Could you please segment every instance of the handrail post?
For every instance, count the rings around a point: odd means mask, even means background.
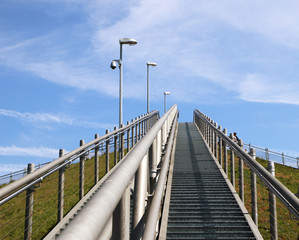
[[[114,138],[114,167],[117,163],[117,152],[118,138],[117,133]],[[118,130],[117,129],[116,125],[114,128],[114,131]]]
[[[230,153],[231,159],[231,179],[230,179],[233,186],[235,187],[235,168],[234,157],[234,153],[233,148],[230,148],[231,154]],[[229,137],[232,139],[233,139],[233,135],[231,132]]]
[[[121,134],[120,132],[119,147],[119,162],[124,156],[124,132],[122,132]],[[121,128],[125,127],[124,126],[124,124],[121,124]]]
[[[269,191],[269,201],[270,219],[270,224],[271,240],[277,240],[278,238],[277,218],[276,203],[276,198],[275,194],[270,191],[270,188]],[[274,162],[269,161],[268,164],[268,170],[275,178],[275,167]]]
[[[59,170],[58,188],[58,201],[57,218],[57,223],[58,223],[63,219],[64,209],[64,191],[65,173],[65,169],[64,167]],[[60,149],[59,152],[59,157],[61,157],[65,154],[65,150],[64,149]]]
[[[214,135],[214,155],[217,160],[218,158],[218,148],[217,144],[218,136],[215,130]],[[217,128],[217,124],[218,125],[216,121],[214,124],[215,128]]]
[[[223,142],[224,156],[224,170],[227,175],[228,173],[228,166],[227,161],[228,163],[227,158],[227,144],[224,140]],[[225,128],[224,127],[223,132],[226,136],[227,134],[227,129]]]
[[[283,152],[282,154],[282,162],[284,166],[285,164],[285,157]]]
[[[222,149],[223,151],[222,146],[222,141],[219,135],[218,142],[218,150],[219,148],[218,153],[219,153],[218,157],[221,168],[223,166],[222,161]],[[221,125],[220,124],[218,128],[220,132],[222,129]]]
[[[110,172],[109,171],[110,166],[108,165],[110,165],[109,162],[110,162],[109,159],[109,151],[110,145],[109,147],[110,143],[110,139],[108,138],[106,141],[106,173]],[[106,131],[106,135],[109,134],[109,130],[107,129]]]
[[[156,182],[157,168],[157,155],[158,147],[157,145],[158,135],[154,140],[149,150],[149,156],[150,174],[150,193],[152,193]]]
[[[33,213],[34,195],[34,187],[30,187],[26,192],[26,200],[25,219],[25,225],[24,236],[24,240],[31,240],[32,238],[32,233],[33,217]],[[35,165],[33,163],[29,163],[27,167],[27,174],[28,174],[32,173],[35,169]]]
[[[127,154],[130,150],[130,128],[128,128],[127,131]],[[131,122],[127,121],[127,125],[131,124],[129,123]]]
[[[148,152],[144,157],[135,175],[134,196],[133,220],[133,224],[132,229],[134,233],[132,234],[134,235],[133,239],[140,239],[142,235],[143,225],[145,218],[144,220],[145,206],[145,202],[147,193],[147,189],[148,161]]]
[[[112,236],[112,240],[118,240],[120,239],[125,240],[129,240],[130,238],[130,187],[127,187],[127,188],[124,192],[122,197],[118,204],[113,213],[113,219]]]
[[[244,167],[243,159],[239,157],[239,192],[240,198],[244,204],[244,172],[243,165]],[[243,150],[243,141],[241,138],[238,142],[238,144]]]
[[[258,227],[258,214],[257,197],[257,184],[256,175],[250,168],[251,176],[251,202],[252,214],[252,218],[256,226]],[[255,161],[256,159],[256,153],[255,149],[251,148],[249,150],[249,154]]]
[[[210,146],[213,156],[215,152],[214,151],[214,137],[215,135],[213,130],[211,127],[211,146]],[[212,125],[214,125],[214,120],[212,120]]]
[[[84,154],[80,156],[80,161],[79,178],[79,199],[82,199],[84,195],[84,180],[85,176],[84,176],[85,160],[85,154]],[[82,146],[86,143],[85,142],[84,140],[80,140],[80,146]]]
[[[135,122],[136,120],[135,127],[135,145],[138,141],[138,128],[137,117],[135,117]]]
[[[140,122],[139,120],[138,127],[138,142],[141,138],[141,120]],[[139,119],[140,121],[140,117],[141,118],[139,115]]]
[[[94,164],[94,184],[96,184],[99,180],[99,147],[98,145],[95,149]],[[95,134],[95,139],[99,138],[99,134]]]

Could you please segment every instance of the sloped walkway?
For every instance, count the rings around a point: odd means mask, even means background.
[[[191,239],[256,239],[237,202],[206,146],[194,123],[179,123],[179,126],[176,145],[175,158],[170,203],[167,232],[167,239]]]

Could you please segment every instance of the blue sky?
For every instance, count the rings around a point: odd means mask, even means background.
[[[192,121],[192,110],[197,108],[211,117],[231,132],[235,131],[246,142],[299,157],[298,137],[299,133],[299,26],[299,1],[246,0],[242,1],[225,0],[206,1],[200,0],[141,0],[115,1],[107,0],[1,0],[0,6],[0,173],[21,169],[29,162],[40,163],[52,160],[58,156],[58,149],[63,148],[69,151],[77,147],[80,139],[93,140],[95,132],[103,135],[105,130],[118,125],[118,91],[119,71],[110,69],[111,60],[119,58],[119,39],[126,37],[135,38],[139,43],[135,46],[123,46],[124,84],[124,122],[146,112],[146,62],[152,61],[159,65],[150,69],[150,88],[151,110],[157,109],[163,112],[163,91],[170,91],[168,106],[177,103],[180,110],[180,121]]]

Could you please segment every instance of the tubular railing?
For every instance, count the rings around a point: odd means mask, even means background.
[[[150,207],[151,197],[157,194],[155,189],[164,190],[160,188],[156,188],[156,184],[161,185],[160,180],[165,181],[164,172],[165,166],[165,157],[169,158],[169,145],[167,142],[167,137],[173,139],[173,132],[176,125],[177,109],[175,104],[167,113],[163,115],[155,125],[151,129],[140,141],[124,158],[115,168],[115,169],[101,184],[95,193],[93,197],[89,199],[87,204],[78,212],[76,216],[60,234],[57,238],[62,239],[82,240],[103,239],[129,239],[131,234],[131,239],[139,239],[143,237],[144,227],[147,223],[146,220],[147,211]],[[132,205],[133,212],[130,211],[130,192],[133,192],[133,207]],[[158,174],[159,170],[159,166],[163,161],[163,166],[161,170],[164,173]],[[149,223],[156,225],[155,222],[157,219],[154,215],[154,221]],[[132,220],[131,233],[130,230],[130,216]],[[155,197],[152,201],[156,202]]]
[[[256,156],[268,161],[272,161],[283,165],[288,166],[295,168],[299,168],[299,157],[296,157],[290,156],[282,152],[282,153],[277,152],[270,150],[267,148],[265,148],[254,146],[253,145],[244,143],[244,149],[245,149],[249,152],[250,149],[252,148],[256,150]]]
[[[252,147],[248,153],[242,149],[243,145],[242,140],[237,143],[233,140],[233,136],[228,137],[226,128],[222,131],[221,126],[217,127],[217,123],[196,109],[194,112],[194,120],[212,154],[227,175],[231,182],[238,192],[240,197],[247,209],[256,225],[258,226],[261,233],[265,239],[278,239],[278,235],[282,239],[298,239],[299,199],[295,195],[274,177],[275,172],[273,163],[269,162],[269,172],[255,160],[255,151]],[[276,204],[276,197],[280,200]]]
[[[121,161],[149,131],[159,119],[159,115],[158,111],[154,111],[146,115],[137,118],[131,122],[127,122],[127,125],[115,130],[111,133],[107,130],[104,136],[95,135],[95,140],[85,144],[83,139],[80,142],[80,147],[66,154],[61,150],[59,154],[59,158],[36,170],[34,164],[28,164],[27,175],[1,188],[0,189],[0,239],[41,239],[57,224],[62,223],[68,212],[80,203],[80,201],[90,195],[89,190],[94,188],[101,180],[104,175],[113,171],[116,165],[121,163]]]

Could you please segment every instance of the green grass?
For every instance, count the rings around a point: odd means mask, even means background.
[[[57,221],[58,193],[58,172],[55,173],[44,179],[42,183],[36,186],[34,197],[33,230],[32,228],[33,235],[32,239],[41,239],[56,225]],[[0,207],[0,239],[11,239],[15,240],[20,239],[24,239],[25,211],[26,193],[24,192],[1,206]],[[64,215],[66,215],[75,205],[79,200],[79,163],[75,163],[65,169]],[[86,194],[94,185],[94,157],[85,161],[85,165],[84,194]],[[106,174],[106,156],[105,154],[99,157],[99,180]],[[109,153],[109,161],[110,169],[112,169],[114,165],[114,153]]]

